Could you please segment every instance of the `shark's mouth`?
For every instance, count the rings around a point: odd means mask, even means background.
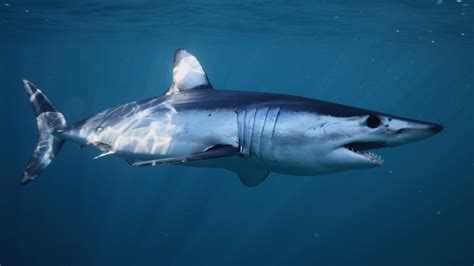
[[[381,142],[352,142],[347,144],[343,145],[343,147],[352,152],[356,153],[356,154],[364,157],[369,160],[373,163],[377,165],[381,165],[383,162],[382,156],[367,150],[382,148],[382,147],[386,147],[385,143]]]

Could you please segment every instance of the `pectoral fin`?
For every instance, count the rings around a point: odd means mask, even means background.
[[[111,150],[110,151],[106,151],[93,158],[94,160],[97,159],[102,158],[102,157],[110,155],[115,154],[115,151]]]
[[[133,163],[132,166],[147,166],[152,165],[152,166],[160,164],[172,163],[173,164],[178,163],[182,163],[199,160],[213,159],[227,156],[240,155],[239,149],[230,145],[222,145],[218,144],[204,151],[189,155],[169,158],[160,159],[145,161],[141,161]]]

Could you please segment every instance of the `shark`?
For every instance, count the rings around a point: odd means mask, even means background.
[[[420,121],[354,107],[291,95],[246,91],[216,90],[196,57],[185,49],[177,49],[174,55],[173,72],[171,85],[162,95],[129,103],[109,109],[69,125],[64,116],[42,91],[31,82],[23,78],[24,88],[36,117],[39,139],[33,154],[24,171],[21,183],[26,184],[33,180],[51,164],[65,142],[72,142],[97,149],[100,154],[95,159],[107,156],[119,156],[132,166],[155,166],[165,164],[175,164],[197,167],[222,168],[235,172],[245,186],[252,187],[262,183],[271,172],[296,176],[313,176],[349,170],[373,168],[382,165],[383,159],[373,151],[380,148],[393,147],[422,140],[442,131],[443,125]]]

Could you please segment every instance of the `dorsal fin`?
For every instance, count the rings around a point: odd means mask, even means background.
[[[165,93],[165,95],[172,95],[184,90],[199,89],[212,89],[212,86],[203,68],[199,62],[194,55],[183,49],[178,49],[175,53],[174,58],[172,83],[169,89]]]

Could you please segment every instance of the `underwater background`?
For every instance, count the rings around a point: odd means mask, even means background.
[[[0,4],[0,70],[2,130],[0,189],[0,265],[396,265],[474,265],[474,93],[474,1],[462,0],[378,0],[344,1],[340,0],[182,1],[55,1],[25,1],[3,0]],[[429,139],[398,148],[379,150],[385,161],[380,168],[309,177],[286,176],[274,173],[255,189],[243,186],[235,174],[225,170],[166,165],[157,167],[135,168],[115,156],[91,161],[98,151],[67,143],[55,161],[42,175],[26,186],[20,186],[21,175],[37,141],[36,124],[20,78],[29,78],[61,109],[70,123],[108,108],[139,99],[161,95],[171,82],[173,52],[178,48],[186,48],[200,60],[215,88],[283,93],[315,98],[442,124],[446,130]]]

